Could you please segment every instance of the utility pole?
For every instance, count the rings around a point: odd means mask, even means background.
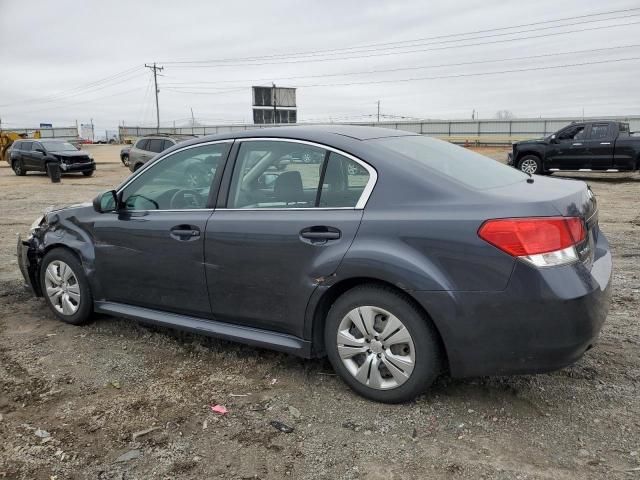
[[[95,138],[94,127],[93,120],[92,118],[90,119],[91,129],[92,143],[95,143]]]
[[[378,100],[377,103],[377,123],[381,122],[380,121],[380,100]]]
[[[160,126],[159,107],[158,94],[159,92],[157,84],[157,70],[163,71],[163,67],[158,67],[154,61],[153,65],[149,65],[145,64],[145,68],[150,68],[153,72],[154,78],[155,94],[156,106],[157,128],[158,132]]]
[[[193,109],[194,108],[190,107],[191,112],[192,128],[192,135],[194,132],[195,120],[194,116]]]

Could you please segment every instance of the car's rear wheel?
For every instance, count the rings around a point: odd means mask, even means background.
[[[13,170],[16,175],[18,176],[22,176],[26,175],[26,171],[23,164],[22,160],[18,159],[20,160],[15,160],[12,165]]]
[[[89,285],[81,265],[79,261],[74,254],[64,249],[57,248],[46,254],[41,265],[40,282],[45,300],[52,311],[58,318],[65,322],[76,325],[86,322],[91,314],[93,307],[93,302]]]
[[[128,167],[129,165],[129,156],[127,155],[123,155],[121,156],[121,160],[123,164],[123,165]]]
[[[530,174],[542,174],[542,166],[540,160],[537,156],[533,155],[528,155],[519,160],[518,168],[525,173]]]
[[[359,394],[372,400],[388,403],[396,403],[410,400],[430,386],[440,372],[441,358],[438,335],[430,320],[410,301],[401,294],[389,288],[378,286],[361,286],[348,291],[339,298],[330,309],[325,326],[325,346],[328,357],[334,368],[348,385]]]

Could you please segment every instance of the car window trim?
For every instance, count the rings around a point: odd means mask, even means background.
[[[363,210],[369,199],[377,182],[377,172],[373,166],[355,156],[334,147],[324,144],[312,141],[303,140],[279,137],[251,137],[249,138],[237,138],[234,147],[234,157],[228,162],[231,166],[231,173],[224,179],[226,188],[225,189],[224,205],[219,205],[217,209],[228,211],[306,211],[319,210]],[[366,170],[369,174],[369,179],[358,201],[354,207],[304,207],[282,208],[227,208],[228,196],[230,193],[230,186],[233,169],[235,168],[238,158],[238,152],[243,142],[255,142],[257,141],[270,141],[295,143],[317,147],[328,151],[336,153],[356,162]],[[319,189],[323,188],[320,184]]]
[[[123,190],[139,176],[156,165],[175,154],[190,149],[210,145],[228,143],[233,143],[235,139],[227,139],[223,140],[219,140],[204,142],[192,145],[185,146],[170,152],[164,155],[160,154],[156,160],[147,162],[115,189],[116,195],[120,195]],[[194,209],[175,209],[131,210],[126,210],[126,212],[151,212],[155,213],[160,212],[183,212],[206,211],[211,211],[215,210],[215,205],[210,207]],[[233,148],[230,148],[223,162],[222,168],[224,168],[229,160],[229,154]],[[207,204],[211,204],[213,197],[211,191],[207,200]],[[212,181],[212,189],[216,180],[217,174]],[[219,178],[222,179],[222,173]],[[217,188],[220,189],[220,183]]]

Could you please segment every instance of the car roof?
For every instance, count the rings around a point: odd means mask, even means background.
[[[411,132],[393,129],[365,126],[343,125],[334,124],[330,125],[301,125],[281,127],[254,128],[252,129],[200,137],[190,140],[186,145],[196,145],[201,143],[219,140],[227,140],[247,138],[286,138],[323,143],[330,145],[334,142],[342,143],[346,140],[364,141],[379,138],[407,136],[414,136],[419,134]]]
[[[301,125],[282,127],[272,127],[252,129],[241,132],[235,132],[235,138],[258,137],[295,137],[307,135],[339,135],[362,141],[377,138],[412,135],[416,134],[400,130],[368,126],[329,124],[331,125]]]

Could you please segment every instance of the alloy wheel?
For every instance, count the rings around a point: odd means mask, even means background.
[[[529,158],[522,161],[520,168],[522,172],[529,174],[534,174],[537,172],[538,168],[537,162],[533,159]]]
[[[68,264],[60,260],[54,260],[47,266],[45,274],[45,285],[46,293],[55,310],[63,315],[70,316],[76,313],[80,305],[81,298],[80,293],[80,287],[76,275]]]
[[[371,388],[385,390],[396,388],[406,382],[410,377],[415,365],[415,349],[413,340],[408,330],[401,320],[389,312],[381,308],[373,306],[362,306],[353,309],[344,317],[340,323],[337,334],[338,353],[344,365],[352,376],[361,383]]]

